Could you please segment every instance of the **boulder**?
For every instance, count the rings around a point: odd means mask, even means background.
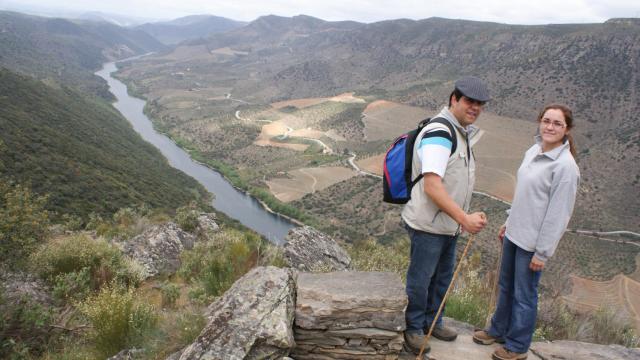
[[[230,359],[279,359],[289,354],[290,349],[295,346],[292,328],[294,315],[295,285],[291,269],[282,269],[270,266],[255,268],[240,279],[221,297],[209,306],[207,310],[208,323],[196,340],[183,351],[180,360],[195,359],[225,360]]]
[[[284,257],[290,267],[303,271],[322,271],[322,272],[347,270],[351,268],[351,259],[344,249],[343,249],[331,238],[327,235],[316,230],[308,226],[292,228],[286,237],[284,247]]]
[[[291,355],[295,360],[316,359],[376,359],[385,360],[398,359],[404,344],[402,333],[405,327],[404,311],[407,301],[402,282],[398,274],[377,272],[342,272],[328,273],[299,273],[297,281],[298,285],[294,334],[297,345]]]
[[[45,307],[51,307],[55,304],[50,292],[50,288],[41,280],[31,274],[20,272],[2,272],[0,275],[0,286],[3,287],[1,292],[5,303],[12,306],[27,301],[31,303],[36,303]],[[2,305],[0,302],[0,310],[2,310]]]
[[[209,233],[216,232],[220,229],[219,225],[216,223],[217,217],[215,213],[201,213],[198,217],[197,221],[198,221],[197,233],[200,234],[205,235]]]
[[[164,224],[152,227],[122,245],[123,252],[138,262],[145,268],[146,278],[152,277],[161,274],[165,274],[170,275],[175,273],[180,266],[180,254],[185,249],[191,249],[194,245],[196,240],[195,236],[180,229],[180,227],[174,223],[169,222]]]
[[[123,350],[119,352],[115,355],[108,358],[106,359],[109,360],[130,360],[143,359],[145,354],[144,350],[142,349],[137,349],[133,348],[135,349],[129,349]]]

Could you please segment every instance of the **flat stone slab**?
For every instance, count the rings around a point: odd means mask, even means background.
[[[537,342],[532,344],[531,351],[541,359],[584,360],[640,360],[640,348],[631,349],[618,345],[602,345],[573,341],[555,341],[553,342]]]
[[[303,329],[334,330],[369,328],[373,328],[398,332],[404,330],[405,326],[404,312],[407,302],[403,283],[397,274],[385,272],[333,272],[331,273],[299,273],[297,281],[297,299],[295,325]]]

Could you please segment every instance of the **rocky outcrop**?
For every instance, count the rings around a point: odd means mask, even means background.
[[[331,238],[327,235],[316,230],[308,226],[292,228],[286,237],[284,247],[284,255],[285,259],[292,268],[304,271],[309,271],[313,272],[320,271],[339,271],[351,269],[351,259],[344,249],[343,249]]]
[[[640,359],[640,349],[631,349],[618,345],[600,345],[596,344],[572,341],[556,341],[552,342],[537,342],[532,344],[531,351],[537,357],[544,360],[558,359],[577,360],[625,360]]]
[[[335,272],[331,273],[300,273],[296,281],[298,286],[294,332],[297,345],[290,356],[297,360],[310,359],[397,359],[403,347],[402,332],[405,326],[404,311],[407,301],[402,282],[399,276],[392,273],[370,272]]]
[[[181,353],[180,360],[195,359],[225,360],[232,359],[278,359],[289,354],[290,349],[294,346],[294,341],[292,328],[294,315],[295,293],[295,285],[291,270],[272,267],[257,267],[240,279],[220,298],[209,306],[207,311],[208,323],[196,340]]]
[[[196,232],[201,235],[206,235],[213,232],[217,232],[220,228],[216,222],[217,218],[215,213],[202,213],[197,217],[198,225]]]
[[[180,229],[180,227],[174,223],[166,223],[151,228],[122,245],[123,252],[141,264],[145,267],[146,278],[152,277],[161,274],[173,274],[180,266],[180,254],[185,249],[191,249],[194,245],[196,239],[194,235],[188,233]]]
[[[10,305],[15,305],[27,301],[31,303],[35,303],[47,307],[53,306],[54,302],[50,292],[50,288],[41,280],[30,274],[22,272],[8,272],[0,274],[0,284],[3,303]],[[2,303],[0,303],[0,313],[2,310]]]
[[[556,341],[552,342],[533,342],[528,355],[528,360],[629,360],[640,359],[640,349],[630,349],[617,345],[601,345],[572,341]],[[475,344],[472,339],[473,329],[471,325],[448,318],[444,318],[445,324],[455,329],[460,334],[455,342],[445,342],[432,338],[429,342],[431,346],[430,356],[439,360],[482,359],[491,359],[491,354],[500,344],[485,346]],[[404,352],[400,357],[401,360],[414,360],[416,356]]]

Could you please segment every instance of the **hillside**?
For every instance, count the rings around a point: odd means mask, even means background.
[[[0,11],[0,65],[13,71],[44,79],[53,84],[63,84],[77,87],[87,92],[109,99],[110,95],[105,83],[93,75],[93,71],[97,70],[103,62],[164,49],[164,45],[142,31],[123,28],[106,22],[72,21],[64,19],[39,17],[10,12]]]
[[[220,33],[235,29],[243,26],[247,23],[210,15],[192,15],[164,22],[147,23],[134,28],[143,31],[166,45],[173,45],[187,40],[191,40],[206,37],[215,33]]]
[[[391,100],[424,108],[431,114],[443,105],[455,79],[465,74],[475,74],[487,79],[495,99],[485,108],[487,113],[528,122],[534,120],[538,109],[548,102],[565,102],[574,109],[577,124],[574,133],[578,145],[582,182],[572,227],[592,229],[623,229],[639,231],[637,215],[640,211],[640,198],[627,195],[637,192],[640,184],[640,169],[635,165],[640,155],[638,117],[628,115],[637,113],[640,84],[636,59],[640,58],[640,24],[633,20],[612,20],[600,24],[525,26],[432,18],[418,21],[396,20],[367,24],[348,22],[328,22],[306,16],[288,18],[266,16],[238,29],[180,46],[171,54],[136,62],[121,73],[132,81],[132,86],[151,100],[155,122],[183,138],[192,138],[205,152],[209,148],[207,136],[215,136],[217,143],[232,144],[235,149],[245,148],[227,130],[236,110],[246,111],[248,104],[257,108],[280,100],[327,97],[353,91],[366,101]],[[364,141],[357,135],[362,129],[361,114],[343,112],[339,118],[322,123],[340,129],[346,142],[338,143],[335,150],[357,150],[357,154],[374,155],[384,152],[389,141]],[[226,153],[223,160],[240,169],[247,166],[237,155]],[[246,134],[255,133],[257,123],[238,122],[235,126]],[[258,179],[249,174],[248,182]],[[245,138],[245,146],[252,143]]]
[[[3,174],[21,183],[28,184],[39,194],[50,194],[47,208],[61,214],[66,213],[85,217],[92,212],[109,216],[119,208],[144,204],[154,208],[173,209],[205,195],[205,190],[191,178],[169,166],[158,150],[144,141],[134,132],[129,123],[106,102],[87,97],[77,90],[68,87],[52,88],[37,80],[2,69],[0,73],[0,139],[5,146],[0,156]]]

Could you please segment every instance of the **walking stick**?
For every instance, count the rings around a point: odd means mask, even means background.
[[[485,320],[485,329],[489,328],[493,312],[495,312],[495,310],[498,294],[498,287],[500,276],[500,272],[502,260],[503,252],[503,244],[501,241],[500,246],[500,251],[498,260],[497,264],[497,268],[495,273],[493,287],[489,304],[489,309],[493,310],[487,315],[487,317]]]
[[[475,238],[475,234],[471,234],[467,243],[465,247],[462,255],[459,261],[448,288],[444,296],[434,319],[431,325],[428,333],[425,337],[419,354],[416,358],[416,360],[421,360],[424,352],[425,347],[428,341],[431,336],[434,329],[437,321],[443,309],[449,294],[451,290],[456,279],[462,264],[462,261],[465,257],[471,244]],[[435,360],[434,358],[428,357],[430,359]]]

